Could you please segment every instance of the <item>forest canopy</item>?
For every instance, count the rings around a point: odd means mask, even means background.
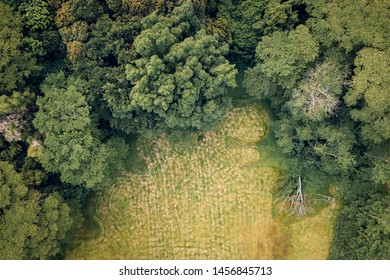
[[[185,133],[196,131],[202,133],[209,131],[226,116],[231,108],[241,102],[261,103],[271,114],[270,129],[273,141],[286,159],[292,164],[279,185],[282,194],[291,195],[291,187],[287,183],[315,170],[340,179],[339,194],[342,204],[329,259],[390,259],[390,1],[342,0],[239,0],[12,0],[0,0],[0,237],[0,259],[44,259],[63,258],[67,247],[72,246],[70,237],[84,224],[84,211],[89,194],[104,189],[123,171],[132,167],[128,160],[135,139],[167,131]],[[232,94],[237,86],[247,93]]]

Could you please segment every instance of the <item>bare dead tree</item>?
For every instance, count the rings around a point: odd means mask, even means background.
[[[295,192],[291,195],[282,198],[277,200],[279,208],[279,212],[288,211],[290,216],[302,217],[314,211],[314,205],[323,204],[329,204],[333,202],[333,198],[329,196],[319,194],[315,194],[310,196],[306,195],[303,193],[301,176],[299,176]]]
[[[6,140],[10,142],[13,141],[20,141],[21,139],[21,131],[26,128],[26,124],[23,120],[23,117],[27,111],[28,110],[24,110],[22,111],[6,115],[0,117],[0,134],[3,134]]]
[[[326,61],[308,72],[305,79],[292,94],[291,105],[302,112],[307,117],[311,120],[320,120],[325,117],[335,115],[337,110],[339,107],[339,91],[341,91],[341,87],[345,84],[346,73],[339,71],[337,65],[331,61]]]
[[[296,193],[292,196],[291,207],[291,215],[294,214],[298,216],[303,216],[307,214],[307,211],[305,205],[305,198],[303,194],[302,189],[301,177],[299,176],[298,180],[298,184]]]

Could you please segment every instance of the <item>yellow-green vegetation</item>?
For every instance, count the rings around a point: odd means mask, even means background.
[[[335,221],[335,207],[329,206],[322,210],[319,214],[301,221],[290,226],[291,230],[291,250],[289,253],[289,259],[300,259],[304,260],[311,259],[328,259],[328,250],[331,245],[333,238],[333,224]]]
[[[95,218],[99,228],[98,233],[93,237],[80,243],[75,249],[67,254],[67,259],[289,259],[326,259],[332,238],[335,213],[334,206],[330,205],[324,208],[317,214],[301,220],[289,219],[274,214],[273,196],[280,175],[278,166],[273,163],[268,166],[262,154],[267,152],[257,148],[256,144],[266,135],[268,115],[259,105],[247,105],[232,109],[225,119],[212,131],[201,133],[164,133],[153,139],[140,138],[136,144],[139,157],[144,165],[141,172],[124,174],[111,185],[94,198]]]

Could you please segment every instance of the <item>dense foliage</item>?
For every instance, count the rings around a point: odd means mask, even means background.
[[[42,151],[38,156],[39,160],[46,171],[61,173],[61,181],[75,185],[84,185],[89,188],[107,184],[108,175],[101,170],[108,170],[108,166],[112,158],[118,159],[117,152],[108,145],[101,143],[97,136],[99,133],[95,125],[91,122],[90,109],[83,93],[86,85],[81,80],[65,79],[64,75],[61,71],[59,74],[48,76],[42,85],[42,91],[45,96],[37,98],[37,104],[40,108],[33,122],[34,125],[44,138]],[[122,150],[121,153],[126,153],[126,150]]]
[[[388,260],[390,257],[390,198],[389,193],[384,190],[374,188],[367,184],[351,186],[343,195],[344,205],[337,222],[334,243],[333,247],[330,254],[330,259],[384,259]]]
[[[69,208],[58,193],[53,193],[49,195],[44,195],[37,191],[28,188],[21,175],[15,171],[12,165],[6,162],[0,161],[0,180],[1,184],[0,203],[0,222],[2,237],[0,240],[0,259],[46,259],[54,256],[60,252],[60,242],[64,240],[67,230],[71,227],[72,221]]]
[[[135,135],[147,135],[163,130],[209,130],[225,116],[232,104],[229,89],[236,87],[237,68],[244,73],[243,85],[250,96],[268,106],[274,117],[271,126],[277,145],[293,164],[289,171],[289,178],[305,178],[305,171],[317,170],[347,183],[339,190],[342,202],[330,258],[389,259],[390,246],[389,216],[390,202],[390,5],[388,1],[344,0],[239,0],[147,0],[0,0],[0,236],[0,259],[41,259],[61,257],[68,235],[80,226],[82,213],[80,209],[88,192],[102,190],[125,166],[129,145]]]
[[[192,4],[188,2],[173,10],[169,16],[159,16],[155,13],[146,17],[142,21],[142,32],[135,38],[134,45],[137,59],[126,65],[126,75],[132,87],[130,91],[119,95],[106,97],[114,115],[127,122],[137,122],[139,117],[152,127],[156,127],[180,129],[202,129],[209,128],[225,115],[230,106],[230,100],[227,94],[227,87],[235,87],[235,75],[237,71],[223,56],[227,54],[228,48],[226,44],[220,44],[216,36],[208,35],[196,18]]]

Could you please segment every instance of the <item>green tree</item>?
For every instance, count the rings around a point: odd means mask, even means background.
[[[385,141],[379,144],[375,144],[375,142],[370,142],[363,156],[362,161],[365,165],[369,164],[370,168],[369,169],[371,173],[371,177],[373,182],[377,184],[381,184],[385,186],[390,186],[390,141]]]
[[[351,115],[354,120],[362,122],[362,134],[365,139],[378,143],[390,140],[390,53],[390,49],[383,51],[371,48],[365,48],[359,52],[355,60],[355,66],[356,66],[352,80],[352,87],[345,96],[345,100],[348,105],[354,107],[351,113]]]
[[[349,171],[356,165],[356,156],[353,150],[356,140],[351,128],[350,128],[347,123],[335,126],[330,124],[322,125],[315,129],[315,138],[311,141],[311,146],[314,151],[316,156],[320,156],[321,167],[329,174],[337,174]]]
[[[107,106],[106,99],[115,98],[131,90],[131,86],[126,77],[125,68],[136,56],[136,54],[132,47],[133,42],[140,29],[140,24],[138,20],[133,18],[129,19],[120,17],[115,20],[106,15],[99,18],[96,23],[89,26],[90,34],[87,39],[80,47],[82,47],[80,55],[76,55],[72,61],[75,74],[88,83],[89,93],[86,97],[88,104],[93,108],[92,115],[101,121],[106,122],[110,121],[113,127],[125,127],[132,126],[131,121],[123,122],[118,126],[116,125],[116,121],[111,117],[110,110]],[[107,133],[112,133],[112,131],[107,131]],[[129,128],[125,130],[134,130]],[[107,129],[110,129],[107,124]]]
[[[256,56],[259,61],[255,67],[255,71],[260,73],[272,83],[276,83],[286,89],[291,89],[295,87],[297,82],[303,75],[304,70],[307,69],[309,63],[314,62],[318,55],[319,49],[319,44],[311,34],[308,28],[304,25],[300,25],[290,32],[283,32],[277,31],[268,36],[263,36],[256,49]]]
[[[321,43],[328,48],[330,48],[336,45],[349,52],[358,50],[363,47],[373,47],[381,49],[386,49],[390,47],[390,5],[389,1],[344,0],[305,0],[308,12],[311,17],[307,22],[307,24]]]
[[[334,241],[330,251],[330,259],[381,259],[386,260],[390,258],[390,197],[389,193],[376,186],[371,183],[362,183],[364,179],[360,178],[354,185],[343,191],[343,202],[344,206],[336,222]]]
[[[16,10],[23,1],[24,0],[0,0],[0,2],[5,4],[12,8],[14,10]]]
[[[227,45],[221,45],[216,37],[208,35],[204,30],[200,30],[198,25],[191,2],[187,2],[165,17],[154,14],[142,19],[143,30],[133,43],[139,58],[127,65],[126,70],[127,77],[132,86],[131,91],[115,96],[105,96],[115,117],[128,121],[143,122],[142,118],[147,118],[152,127],[191,129],[202,129],[209,128],[224,116],[230,106],[230,99],[227,95],[227,88],[235,86],[235,76],[237,71],[224,57],[228,50]],[[142,113],[141,120],[134,119],[134,115]]]
[[[252,0],[239,1],[223,0],[218,2],[218,18],[227,20],[233,36],[232,52],[240,59],[251,59],[255,54],[255,50],[258,42],[262,36],[270,34],[275,31],[290,30],[297,22],[297,13],[292,9],[294,1],[287,1],[269,0],[262,1]]]
[[[275,106],[280,108],[283,103],[286,102],[286,98],[291,94],[291,90],[297,87],[299,81],[303,76],[309,65],[314,62],[318,55],[319,49],[319,44],[304,25],[299,25],[296,29],[289,32],[286,31],[282,32],[278,31],[268,36],[263,36],[256,49],[256,53],[257,63],[253,68],[249,68],[245,73],[244,85],[250,95],[262,99],[269,99]]]
[[[34,125],[44,137],[42,154],[38,157],[45,169],[50,172],[61,173],[61,181],[75,185],[84,185],[89,188],[97,188],[105,184],[112,174],[106,174],[107,167],[109,163],[109,159],[116,156],[115,151],[106,144],[102,144],[97,136],[97,131],[91,120],[89,107],[85,97],[82,92],[86,91],[86,83],[78,79],[70,78],[66,79],[63,73],[50,75],[42,86],[43,97],[38,98],[37,103],[40,108],[33,122]],[[126,151],[117,151],[121,153],[126,153]]]
[[[95,22],[97,18],[103,14],[103,7],[100,0],[71,0],[70,11],[71,14],[78,20],[87,21],[85,22],[90,23]]]
[[[26,90],[28,91],[23,92],[13,91],[12,94],[5,95],[0,95],[0,116],[3,115],[9,114],[26,109],[26,105],[31,103],[32,100],[34,96],[32,95],[30,91]]]
[[[0,232],[1,236],[0,241],[0,259],[45,259],[53,257],[60,252],[61,244],[65,238],[67,231],[71,228],[72,220],[69,214],[70,209],[60,196],[56,193],[45,196],[35,190],[28,189],[23,180],[21,175],[14,170],[13,166],[6,162],[0,161]]]
[[[25,40],[22,33],[22,28],[20,16],[16,13],[7,5],[0,3],[0,12],[2,16],[0,18],[0,58],[1,56],[0,65],[0,94],[12,93],[12,91],[18,89],[25,84],[25,80],[31,76],[34,73],[40,69],[36,64],[36,60],[29,52],[23,51]]]
[[[68,27],[64,27],[59,30],[59,32],[61,36],[64,43],[66,43],[74,41],[85,42],[88,37],[88,26],[87,22],[83,21],[77,21],[72,24],[72,25]]]
[[[356,139],[348,122],[344,123],[342,121],[337,125],[327,122],[297,121],[290,112],[284,112],[279,114],[280,118],[276,121],[274,125],[276,140],[276,144],[280,147],[283,152],[288,154],[296,159],[302,167],[318,167],[330,174],[344,174],[352,169],[357,164],[356,156],[354,153],[354,146],[356,143]]]
[[[180,0],[105,0],[108,8],[116,14],[123,15],[128,15],[136,17],[144,17],[149,14],[156,11],[161,14],[166,14],[171,13],[175,6],[179,5],[184,2]],[[191,0],[194,6],[195,14],[199,17],[205,17],[206,13],[215,13],[216,7],[216,0]]]
[[[52,25],[53,21],[52,15],[49,11],[47,2],[43,0],[29,0],[23,2],[19,7],[22,17],[21,17],[24,24],[28,29],[33,30],[44,30],[48,28]]]

